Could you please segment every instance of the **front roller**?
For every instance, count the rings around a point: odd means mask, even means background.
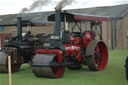
[[[104,42],[102,41],[93,40],[91,41],[90,42],[87,47],[86,51],[87,61],[88,68],[91,70],[95,70],[96,71],[100,70],[104,70],[107,64],[108,60],[108,51],[106,46]]]
[[[32,62],[31,67],[32,65],[32,70],[35,76],[40,77],[56,78],[59,78],[63,76],[65,67],[60,65],[59,66],[54,64],[57,63],[58,60],[57,57],[58,59],[57,54],[38,54],[33,58]]]
[[[16,60],[16,53],[13,52],[14,51],[16,50],[14,50],[12,51],[11,52],[11,54],[9,51],[7,52],[0,52],[0,73],[7,73],[8,71],[8,57],[10,54],[11,57],[11,72],[18,72],[20,68],[21,64]],[[9,52],[9,54],[7,53]]]

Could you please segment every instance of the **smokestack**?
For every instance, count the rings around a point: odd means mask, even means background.
[[[55,36],[59,36],[59,39],[61,37],[60,33],[61,35],[61,9],[65,6],[72,3],[73,0],[61,0],[55,8],[55,18],[56,22],[55,31]]]
[[[18,40],[21,41],[22,41],[22,18],[21,17],[17,17],[17,30]]]
[[[55,18],[56,22],[55,31],[55,36],[59,36],[60,38],[61,25],[61,10],[55,10]]]

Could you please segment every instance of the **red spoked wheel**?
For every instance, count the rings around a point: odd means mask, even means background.
[[[106,46],[104,42],[102,41],[98,41],[94,40],[90,42],[86,50],[86,56],[88,56],[87,59],[87,64],[90,70],[104,70],[107,64],[108,60],[108,51]]]
[[[54,78],[59,78],[63,76],[64,72],[64,66],[53,66],[52,69],[54,76]]]
[[[63,76],[65,68],[64,66],[52,66],[52,69],[51,67],[54,77],[55,78],[59,78]],[[56,56],[54,60],[52,61],[54,62],[58,62],[56,61],[58,60]]]

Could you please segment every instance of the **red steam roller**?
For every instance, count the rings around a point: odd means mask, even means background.
[[[56,9],[55,14],[50,15],[48,18],[49,21],[55,21],[56,23],[55,28],[55,32],[51,36],[44,40],[44,42],[42,48],[38,49],[35,54],[35,55],[30,64],[31,64],[33,73],[38,77],[58,78],[62,77],[64,73],[65,67],[67,67],[68,69],[75,70],[80,69],[83,67],[81,66],[87,65],[90,70],[97,71],[104,70],[106,67],[108,60],[108,52],[107,48],[105,44],[102,40],[102,21],[107,21],[110,19],[107,17],[103,17],[90,15],[86,15],[82,14],[65,12],[61,12],[61,10],[57,10]],[[82,28],[81,23],[82,22],[86,22],[90,23],[90,29],[87,30],[87,28]],[[99,30],[97,33],[97,29]],[[63,24],[64,26],[61,25]],[[97,27],[99,28],[94,28]]]

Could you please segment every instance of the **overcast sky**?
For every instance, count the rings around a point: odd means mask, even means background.
[[[120,4],[128,4],[128,0],[73,0],[73,3],[65,7],[64,9],[68,9],[79,8],[86,8],[90,7],[103,6],[119,5]],[[18,13],[22,10],[20,9],[27,7],[28,9],[30,5],[35,1],[37,0],[0,0],[0,15],[7,14],[13,14]],[[51,0],[51,2],[46,5],[48,6],[43,6],[32,11],[33,12],[45,11],[49,11],[54,10],[55,7],[60,0]]]

